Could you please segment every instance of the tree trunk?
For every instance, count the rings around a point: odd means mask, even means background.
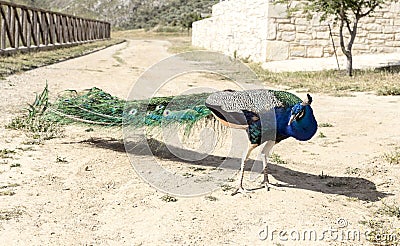
[[[346,53],[347,61],[347,72],[348,76],[353,76],[353,61],[352,54],[350,51],[347,55]]]

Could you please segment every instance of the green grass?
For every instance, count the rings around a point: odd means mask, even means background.
[[[209,201],[215,201],[219,200],[215,197],[210,195],[206,196],[205,195],[205,199]]]
[[[3,220],[9,220],[20,217],[23,213],[22,211],[16,208],[12,208],[14,209],[4,209],[0,210],[0,221]]]
[[[223,191],[228,191],[234,189],[234,187],[228,184],[222,184],[221,187]]]
[[[12,165],[11,163],[10,168],[21,167],[21,164],[19,163],[15,163],[13,164]]]
[[[20,185],[16,183],[13,183],[9,184],[0,186],[0,189],[3,189],[16,187],[20,186]]]
[[[396,150],[396,151],[389,153],[384,154],[383,157],[385,160],[386,161],[390,164],[400,164],[400,150]]]
[[[16,193],[12,191],[7,190],[5,191],[0,191],[0,196],[12,196],[16,194]]]
[[[63,157],[57,156],[56,158],[56,162],[59,163],[68,163],[68,162],[65,157]]]
[[[345,173],[346,174],[351,175],[355,175],[359,174],[361,170],[358,168],[347,167]]]
[[[37,94],[35,100],[32,104],[28,104],[27,112],[24,114],[16,117],[8,124],[6,126],[7,129],[21,130],[25,131],[31,137],[39,143],[40,143],[44,140],[47,140],[63,136],[63,129],[58,122],[55,122],[47,118],[48,117],[45,113],[49,105],[48,100],[48,88],[47,83],[45,88],[41,94]]]
[[[400,205],[399,205],[396,203],[392,203],[390,204],[384,201],[382,201],[382,206],[378,209],[377,213],[383,215],[385,215],[391,217],[395,217],[398,219],[400,219]]]
[[[329,123],[322,123],[318,124],[318,127],[333,127],[333,125]]]
[[[287,161],[283,160],[279,154],[273,153],[272,153],[270,157],[271,161],[277,164],[287,164]]]
[[[8,56],[0,56],[0,79],[4,79],[6,76],[40,67],[52,64],[66,60],[84,55],[116,44],[124,41],[120,39],[112,39],[109,40],[94,42],[71,47],[67,48],[61,48],[53,50],[47,51],[34,52],[26,53],[18,53],[14,55]]]
[[[178,199],[172,196],[168,195],[165,195],[161,197],[161,200],[165,202],[177,202]]]
[[[3,149],[1,149],[0,152],[0,158],[12,158],[11,155],[13,155],[17,152],[15,150]]]

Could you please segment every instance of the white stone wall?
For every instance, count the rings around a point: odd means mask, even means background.
[[[235,55],[239,57],[260,61],[266,59],[266,49],[268,30],[268,2],[265,0],[234,0],[232,1],[223,1],[213,6],[211,18],[206,19],[193,23],[192,40],[193,45],[212,50],[219,51],[231,56]]]
[[[193,45],[206,48],[211,50],[220,51],[228,55],[251,59],[257,62],[315,57],[329,57],[334,55],[328,24],[331,25],[334,42],[337,49],[338,55],[342,55],[339,45],[338,27],[327,21],[321,23],[317,14],[310,20],[300,13],[295,13],[291,18],[287,18],[286,5],[275,5],[266,0],[230,0],[216,4],[213,8],[212,17],[198,22],[194,22],[192,39]],[[357,37],[353,49],[354,54],[388,53],[400,52],[400,2],[394,2],[389,5],[377,10],[372,17],[362,19],[359,25]]]

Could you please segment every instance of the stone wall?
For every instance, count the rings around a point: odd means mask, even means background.
[[[334,55],[334,51],[328,25],[332,27],[332,34],[338,55],[342,55],[339,45],[338,27],[330,21],[320,22],[318,14],[309,20],[299,12],[288,18],[285,5],[273,5],[270,1],[262,0],[231,0],[218,3],[213,8],[212,17],[194,23],[192,40],[193,45],[216,51],[220,51],[228,55],[251,59],[257,62],[316,57],[329,57]],[[400,2],[396,2],[376,11],[373,16],[362,19],[359,25],[357,37],[353,49],[353,54],[400,52]]]
[[[264,0],[234,0],[230,1],[223,1],[213,6],[211,18],[206,19],[193,23],[192,38],[193,45],[216,51],[220,51],[228,55],[234,56],[236,55],[244,58],[249,57],[254,60],[260,61],[265,60],[266,55],[268,32],[268,2]]]

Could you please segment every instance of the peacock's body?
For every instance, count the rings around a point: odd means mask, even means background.
[[[164,124],[177,124],[184,125],[188,129],[200,120],[217,120],[226,126],[245,130],[248,135],[249,145],[242,158],[239,188],[234,194],[245,191],[242,185],[245,163],[251,151],[256,147],[265,143],[263,151],[264,177],[263,183],[268,186],[267,165],[267,156],[273,145],[287,138],[292,137],[301,141],[309,140],[315,133],[317,129],[317,123],[310,105],[312,101],[311,95],[303,102],[296,96],[290,92],[261,89],[241,91],[228,90],[219,92],[185,95],[173,97],[156,97],[146,100],[126,101],[110,95],[97,88],[92,88],[82,95],[63,97],[54,104],[56,112],[60,115],[86,122],[98,122],[109,125],[127,124],[138,128],[146,126],[151,127],[158,127]]]

